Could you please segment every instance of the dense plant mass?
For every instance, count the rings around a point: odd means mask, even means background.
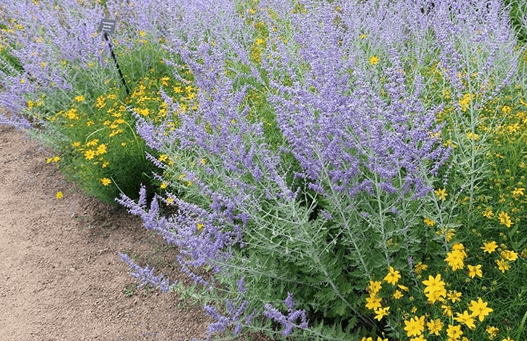
[[[298,0],[204,1],[150,0],[141,2],[28,0],[17,4],[0,0],[1,37],[0,42],[0,104],[13,111],[10,117],[0,116],[0,123],[15,125],[54,147],[58,154],[47,163],[56,163],[89,193],[109,202],[115,200],[143,219],[145,228],[159,232],[167,242],[178,246],[180,254],[175,260],[195,283],[191,289],[132,261],[125,253],[120,256],[130,265],[131,274],[147,285],[195,299],[215,321],[209,327],[209,338],[227,339],[262,331],[275,338],[302,340],[450,340],[524,340],[527,306],[522,274],[527,270],[526,203],[525,187],[527,107],[522,22],[525,8],[520,1],[476,0],[340,0],[330,1]],[[117,31],[109,37],[96,29],[101,18],[117,19]]]

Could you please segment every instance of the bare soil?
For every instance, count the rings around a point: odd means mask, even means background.
[[[52,152],[40,146],[12,128],[0,126],[0,340],[12,341],[91,340],[189,340],[193,338],[205,338],[209,318],[200,308],[180,301],[175,293],[164,294],[156,290],[137,289],[137,281],[128,274],[128,266],[119,259],[118,252],[125,252],[142,264],[150,263],[173,280],[187,280],[172,265],[177,250],[165,244],[160,237],[145,230],[138,218],[128,214],[124,208],[115,208],[83,195],[73,184],[67,182],[53,164],[46,164],[46,158],[54,156]],[[55,195],[60,190],[65,196],[58,200]]]

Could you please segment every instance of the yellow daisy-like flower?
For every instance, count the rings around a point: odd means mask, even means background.
[[[421,316],[421,317],[414,316],[409,320],[404,320],[405,325],[404,329],[409,337],[412,336],[417,336],[422,334],[424,330],[425,326],[425,316]]]
[[[441,307],[443,315],[450,317],[452,317],[453,314],[452,307],[447,305],[442,305]]]
[[[468,265],[468,274],[470,278],[474,278],[476,276],[481,277],[479,278],[483,277],[482,275],[482,271],[481,269],[482,265],[475,265],[477,266]]]
[[[105,154],[107,151],[107,146],[104,144],[100,144],[97,149],[96,154],[99,155]]]
[[[100,181],[103,185],[103,186],[107,186],[111,184],[111,180],[107,178],[101,178]]]
[[[436,320],[431,320],[428,322],[427,323],[427,327],[430,333],[430,334],[439,335],[439,334],[442,329],[444,324],[443,323],[440,319],[434,319]]]
[[[447,336],[454,340],[458,340],[463,334],[463,333],[461,330],[461,326],[459,325],[456,326],[452,325],[448,325],[447,332]]]
[[[85,99],[85,97],[81,95],[77,96],[76,95],[75,100],[78,102],[83,102]]]
[[[404,296],[400,290],[396,290],[393,295],[393,296],[395,299],[399,299],[403,297]]]
[[[489,335],[489,339],[491,340],[495,338],[499,332],[499,329],[496,327],[492,326],[488,326],[486,329],[486,331]]]
[[[398,286],[401,290],[405,291],[409,291],[409,288],[403,285],[399,284]]]
[[[499,216],[498,214],[499,221],[500,219],[500,224],[504,225],[509,228],[513,224],[509,215],[505,212],[500,212]]]
[[[161,189],[166,189],[168,186],[169,185],[165,182],[162,182],[160,186]]]
[[[86,144],[86,146],[96,146],[98,144],[99,140],[100,139],[95,139],[88,141]]]
[[[428,217],[424,219],[424,223],[429,226],[433,226],[435,225],[435,221],[431,219]]]
[[[95,151],[91,150],[87,150],[85,153],[85,158],[88,160],[90,160],[94,158],[96,154]]]
[[[375,65],[379,63],[379,58],[377,56],[373,56],[369,58],[369,62],[371,65]]]
[[[373,294],[366,298],[366,305],[365,305],[367,309],[374,310],[378,309],[382,307],[381,302],[382,299],[378,297],[374,294]]]
[[[393,285],[395,285],[401,277],[400,272],[392,267],[390,265],[389,269],[389,273],[385,276],[384,281],[385,281]]]
[[[481,323],[485,317],[486,316],[490,314],[493,310],[493,309],[487,307],[488,303],[483,301],[479,296],[478,301],[476,301],[472,300],[470,303],[469,308],[472,312],[472,316],[476,317],[476,315]]]
[[[443,201],[445,201],[448,194],[446,192],[446,188],[442,188],[444,189],[439,189],[434,191],[434,192],[439,199]]]
[[[59,190],[56,194],[56,198],[58,199],[62,199],[63,197],[63,193],[60,191]]]
[[[424,337],[423,335],[420,335],[414,338],[411,338],[410,341],[427,341]]]
[[[458,292],[455,290],[449,290],[447,294],[447,299],[454,303],[461,300],[460,299],[462,295],[462,293]]]
[[[500,271],[503,273],[506,271],[510,269],[510,265],[508,261],[504,259],[499,259],[501,260],[496,260],[496,262]]]
[[[415,271],[417,274],[421,274],[423,270],[424,271],[427,270],[428,266],[427,264],[423,264],[422,262],[418,262],[415,267]]]
[[[518,258],[518,254],[514,251],[509,250],[505,250],[501,252],[501,256],[502,258],[510,261],[514,261]]]
[[[463,313],[459,313],[459,312],[456,313],[457,317],[454,317],[454,320],[460,323],[462,323],[466,325],[469,329],[475,329],[474,318],[473,320],[473,315],[468,312],[469,311],[464,311]]]
[[[492,242],[484,243],[484,246],[480,248],[485,251],[483,252],[485,253],[489,253],[489,254],[494,252],[498,246],[498,244],[494,241],[490,241]]]
[[[448,253],[447,254],[447,258],[446,256],[445,260],[451,268],[454,271],[465,268],[464,267],[464,262],[463,262],[466,255],[464,251],[454,250]]]
[[[390,307],[386,307],[382,308],[379,308],[374,311],[376,315],[375,318],[376,319],[379,321],[381,321],[381,320],[384,316],[388,316],[389,315],[389,311]]]

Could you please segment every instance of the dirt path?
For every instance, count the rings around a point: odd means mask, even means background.
[[[161,244],[159,238],[143,229],[139,220],[127,214],[124,209],[113,210],[108,206],[83,196],[73,185],[65,181],[53,164],[46,164],[46,158],[54,156],[51,152],[40,147],[13,129],[0,126],[0,340],[13,341],[38,340],[187,340],[205,337],[208,318],[199,307],[179,308],[176,294],[163,294],[143,289],[137,290],[133,279],[128,274],[128,266],[118,258],[117,251],[126,251],[132,256],[156,264],[173,279],[180,277],[167,260],[173,259],[175,249]],[[63,191],[63,199],[55,198],[56,191]]]

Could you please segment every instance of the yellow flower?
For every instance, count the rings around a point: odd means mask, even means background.
[[[470,133],[467,133],[467,139],[477,141],[481,138],[480,137],[478,134],[473,134],[472,132],[468,132]]]
[[[443,302],[446,295],[446,290],[444,287],[445,283],[441,279],[441,275],[437,274],[434,278],[431,274],[428,279],[422,282],[425,284],[424,292],[428,299],[429,303],[434,303],[437,301]]]
[[[386,307],[382,308],[379,308],[374,311],[376,315],[375,318],[376,319],[379,321],[381,321],[381,320],[384,316],[388,316],[389,314],[388,310],[389,312],[390,307]]]
[[[399,299],[403,297],[404,296],[400,290],[396,290],[393,295],[393,296],[395,299]]]
[[[442,323],[440,319],[437,319],[433,320],[429,320],[431,321],[427,322],[427,326],[430,333],[430,334],[439,335],[439,334],[443,327],[443,321]]]
[[[470,315],[468,311],[464,311],[462,314],[458,312],[456,313],[457,317],[454,318],[454,320],[460,323],[462,323],[464,324],[471,329],[475,329],[475,326],[473,316],[475,316],[471,314]]]
[[[503,106],[502,108],[502,112],[507,115],[507,114],[511,113],[512,110],[510,106]]]
[[[412,338],[411,337],[410,341],[427,341],[424,337],[423,335],[419,335],[418,337]]]
[[[447,299],[451,300],[452,303],[455,303],[456,301],[460,301],[460,297],[462,296],[462,293],[458,292],[455,290],[449,290],[447,294]]]
[[[486,329],[486,331],[489,335],[489,339],[491,340],[495,338],[497,335],[499,331],[500,330],[496,327],[492,326],[488,326]]]
[[[452,317],[453,314],[452,307],[447,305],[442,305],[441,308],[443,312],[443,315],[450,317]]]
[[[434,192],[439,199],[443,201],[447,199],[445,198],[449,195],[446,192],[446,188],[442,188],[444,189],[439,189],[434,191]]]
[[[365,34],[360,34],[359,37],[359,39],[363,39],[367,38],[367,35]]]
[[[107,185],[111,184],[111,180],[107,178],[101,178],[100,181],[101,182],[103,186],[109,186]]]
[[[77,102],[83,102],[85,99],[86,98],[82,95],[78,95],[80,96],[76,96],[75,99]]]
[[[85,158],[88,160],[90,160],[94,158],[96,154],[95,151],[91,150],[87,150],[85,153]]]
[[[166,189],[168,185],[167,184],[166,182],[162,182],[162,184],[160,186],[161,189]]]
[[[409,291],[409,288],[403,285],[399,284],[398,286],[401,290],[405,291]]]
[[[405,325],[404,329],[409,337],[412,336],[416,336],[421,335],[424,330],[425,326],[425,316],[421,316],[419,319],[416,315],[409,320],[404,320]]]
[[[500,224],[504,225],[509,228],[513,224],[509,215],[505,212],[500,212],[499,216],[498,217],[500,221]]]
[[[496,262],[500,271],[503,273],[508,270],[510,269],[510,265],[508,261],[503,259],[499,259],[501,260],[496,260]]]
[[[484,250],[484,253],[489,253],[489,254],[494,252],[498,246],[496,242],[495,241],[491,241],[491,242],[486,243],[485,242],[483,247],[480,248]]]
[[[486,210],[481,214],[484,216],[489,219],[492,219],[494,215],[493,210],[492,212],[492,208],[488,207],[490,208],[486,208]]]
[[[395,285],[401,277],[400,272],[392,267],[390,265],[389,269],[389,273],[385,276],[384,281],[385,281],[393,285]]]
[[[463,334],[463,332],[461,330],[461,326],[448,325],[447,332],[447,336],[448,336],[453,340],[458,340]]]
[[[96,146],[98,144],[99,140],[100,139],[95,139],[88,141],[86,144],[86,146]]]
[[[370,296],[366,298],[366,300],[367,304],[365,305],[367,309],[374,310],[375,310],[382,307],[381,302],[382,299],[378,297],[374,294],[371,294]]]
[[[468,274],[470,278],[474,278],[475,276],[482,277],[482,271],[481,269],[482,265],[475,265],[477,266],[468,265],[468,269],[469,273]]]
[[[454,250],[448,253],[447,254],[447,258],[446,256],[445,260],[451,268],[454,271],[465,268],[464,267],[464,262],[463,262],[466,255],[464,251]]]
[[[431,219],[428,217],[424,219],[424,223],[429,226],[433,226],[435,225],[435,221]]]
[[[107,148],[105,144],[100,144],[97,149],[96,154],[99,155],[105,154],[107,152]]]
[[[445,284],[442,280],[441,278],[441,274],[437,274],[436,277],[435,277],[431,275],[430,274],[428,279],[423,281],[423,285],[424,283],[426,287],[424,290],[425,293],[428,292],[432,291],[438,288],[443,288]]]
[[[519,199],[519,197],[524,195],[525,188],[515,188],[513,192],[512,193],[513,197],[517,199],[518,197]]]
[[[480,322],[482,322],[485,316],[487,316],[491,311],[492,313],[493,309],[487,307],[487,302],[481,301],[483,300],[479,297],[477,302],[472,300],[470,303],[469,309],[472,311],[472,316],[476,317],[477,316],[478,317]]]
[[[369,63],[372,65],[374,65],[378,64],[379,60],[380,59],[376,56],[373,56],[369,58]]]
[[[63,193],[60,191],[59,190],[56,194],[56,198],[58,199],[62,199],[63,197]]]
[[[423,264],[422,262],[418,262],[415,267],[415,271],[417,274],[421,274],[421,272],[427,270],[428,266],[427,264]]]
[[[96,108],[98,109],[102,109],[106,104],[106,99],[105,97],[101,95],[96,100]]]
[[[507,338],[501,340],[504,341],[515,341],[508,336]]]
[[[502,258],[510,261],[514,261],[518,258],[518,254],[515,251],[505,250],[501,252],[501,256]]]

